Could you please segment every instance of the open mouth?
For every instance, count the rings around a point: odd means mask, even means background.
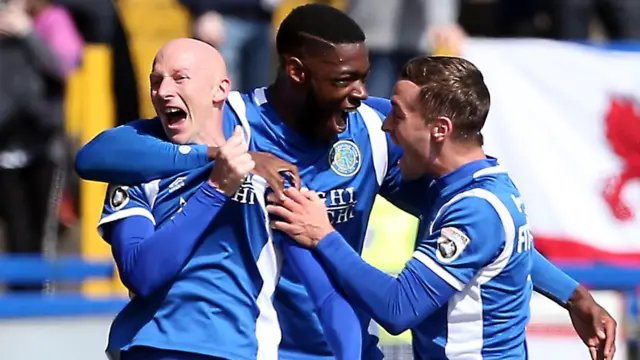
[[[180,126],[186,119],[187,115],[186,111],[176,107],[167,107],[164,111],[167,120],[167,124],[169,128]]]

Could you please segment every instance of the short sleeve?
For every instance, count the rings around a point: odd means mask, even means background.
[[[461,194],[442,207],[421,240],[414,254],[414,258],[422,263],[456,289],[461,290],[485,267],[497,259],[500,252],[504,248],[506,239],[512,239],[514,234],[506,234],[507,230],[513,232],[513,221],[505,205],[493,194],[486,190],[476,189],[476,191]]]
[[[101,218],[98,224],[98,231],[102,236],[102,231],[101,227],[106,224],[132,216],[142,216],[147,218],[155,224],[155,219],[151,212],[151,206],[150,206],[142,185],[132,187],[121,185],[109,185],[106,194]]]

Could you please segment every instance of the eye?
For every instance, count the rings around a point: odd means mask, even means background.
[[[333,84],[338,87],[346,87],[351,83],[351,79],[335,79],[331,81],[333,82]]]
[[[150,86],[155,89],[159,87],[160,86],[162,82],[162,78],[160,77],[153,76],[151,77],[150,78]]]

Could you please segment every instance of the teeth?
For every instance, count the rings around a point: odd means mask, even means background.
[[[180,111],[181,110],[177,108],[173,108],[174,107],[170,108],[166,108],[165,110],[165,113],[169,114],[176,113]]]

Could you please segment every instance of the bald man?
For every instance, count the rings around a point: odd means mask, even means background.
[[[279,332],[264,332],[265,324],[278,323],[270,299],[279,275],[279,261],[265,221],[264,203],[256,200],[264,197],[268,182],[264,179],[291,165],[262,154],[250,152],[240,121],[223,121],[223,105],[231,89],[224,63],[218,52],[207,44],[192,39],[178,39],[167,44],[156,56],[150,77],[152,101],[168,140],[182,145],[181,150],[185,155],[193,150],[192,144],[206,145],[215,150],[216,158],[214,162],[177,175],[132,186],[110,185],[98,229],[110,245],[122,281],[134,295],[112,324],[107,349],[112,359],[162,360],[225,359],[255,359],[270,348],[259,343],[260,339],[277,338],[267,343],[277,349]],[[259,172],[259,163],[263,169],[277,168],[275,172]],[[248,176],[253,171],[263,176]]]

